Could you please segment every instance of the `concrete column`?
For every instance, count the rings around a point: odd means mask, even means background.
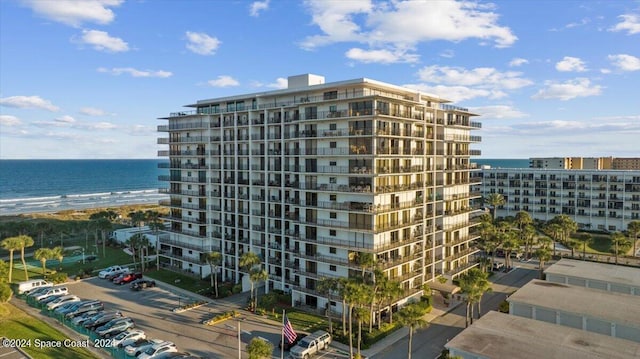
[[[611,335],[612,337],[616,337],[616,323],[611,323]]]

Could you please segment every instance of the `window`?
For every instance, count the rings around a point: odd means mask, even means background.
[[[330,271],[335,272],[336,270],[336,266],[334,265],[330,265],[329,268]]]
[[[332,131],[338,130],[337,129],[337,125],[334,123],[333,123],[329,125],[329,129]]]
[[[313,106],[315,107],[306,107],[305,110],[305,119],[317,119],[317,107]]]
[[[337,251],[336,247],[329,247],[329,252],[332,254],[336,254],[337,252]]]
[[[333,141],[331,142],[330,143],[330,148],[337,148],[337,142]]]
[[[336,184],[337,182],[337,178],[335,177],[330,177],[329,182],[332,184]]]
[[[337,164],[337,162],[335,161],[330,161],[330,166],[336,166]]]
[[[333,113],[337,112],[337,105],[331,105],[329,106],[329,110],[332,114]]]
[[[338,96],[337,95],[338,92],[336,91],[328,91],[323,94],[323,99],[326,100],[337,99]]]
[[[337,199],[337,195],[335,194],[331,194],[330,196],[330,200],[332,201],[336,201]]]
[[[330,230],[330,233],[329,231],[330,236],[336,236],[336,232],[337,234],[336,230]]]
[[[337,213],[335,212],[330,212],[330,218],[332,219],[336,219],[337,217]]]

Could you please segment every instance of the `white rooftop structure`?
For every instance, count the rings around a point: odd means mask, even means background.
[[[485,315],[448,342],[445,346],[452,356],[459,356],[465,359],[482,358],[555,359],[568,359],[572,358],[581,359],[598,358],[619,359],[640,358],[640,344],[622,339],[534,320],[491,311]]]
[[[551,282],[568,284],[603,290],[628,294],[632,294],[640,296],[640,268],[631,267],[602,263],[591,262],[567,259],[562,259],[545,270],[546,280]]]

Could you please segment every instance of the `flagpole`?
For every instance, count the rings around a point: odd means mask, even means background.
[[[238,326],[237,324],[238,330],[238,334],[237,332],[238,340],[238,359],[241,359],[241,333],[240,324],[240,320],[238,320]]]
[[[281,331],[281,359],[284,359],[284,349],[285,351],[284,342],[284,334],[285,316],[285,311],[283,308],[282,323],[283,323]]]

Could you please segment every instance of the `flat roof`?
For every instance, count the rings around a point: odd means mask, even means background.
[[[449,349],[456,349],[487,358],[512,358],[527,359],[550,358],[575,358],[579,359],[594,358],[616,358],[624,359],[640,357],[640,343],[595,333],[526,318],[490,311],[447,343],[445,347]]]
[[[596,280],[613,283],[629,285],[640,288],[640,268],[636,268],[605,263],[600,263],[568,259],[562,259],[548,268],[544,272],[550,274],[562,275],[572,277]]]
[[[508,302],[522,303],[534,306],[583,315],[633,327],[640,328],[640,301],[637,296],[606,291],[539,280],[531,281],[507,298]]]

